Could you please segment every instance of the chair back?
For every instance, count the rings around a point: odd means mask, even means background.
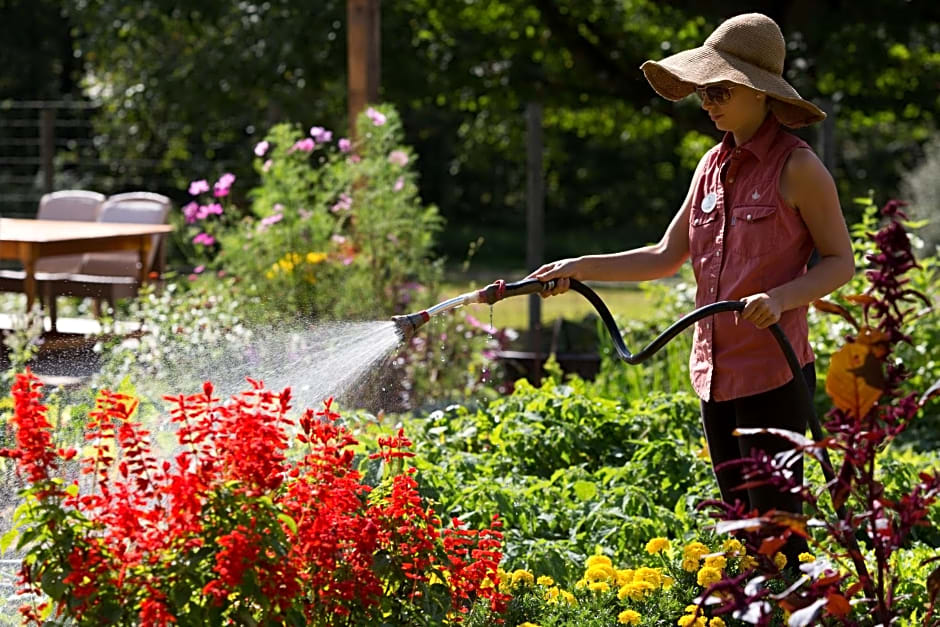
[[[97,219],[100,208],[105,198],[103,194],[86,190],[62,190],[45,194],[41,197],[37,214],[37,219],[54,220],[93,221]],[[79,271],[82,263],[82,255],[61,255],[39,259],[36,264],[36,271],[42,273],[74,273]]]
[[[147,192],[130,192],[109,196],[101,206],[98,216],[98,222],[113,222],[147,224],[163,224],[167,222],[171,205],[170,199],[164,195]],[[118,276],[138,276],[140,265],[139,253],[133,252],[114,252],[112,253],[90,253],[84,255],[81,272],[87,274]],[[149,259],[145,260],[146,267],[152,269],[161,252],[162,236],[153,236]]]

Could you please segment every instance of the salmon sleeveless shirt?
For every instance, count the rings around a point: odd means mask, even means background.
[[[798,212],[785,201],[779,192],[779,179],[787,159],[795,148],[810,148],[805,142],[783,130],[771,113],[752,138],[740,147],[736,146],[731,133],[707,153],[698,179],[694,184],[689,226],[690,256],[697,284],[696,308],[722,300],[738,300],[756,293],[766,292],[803,274],[814,245],[809,231]],[[768,329],[759,329],[734,313],[727,311],[696,323],[689,367],[693,388],[702,400],[724,401],[760,393],[779,387],[792,379],[792,373],[776,341]],[[814,360],[808,337],[807,306],[785,311],[778,323],[793,347],[802,367]]]

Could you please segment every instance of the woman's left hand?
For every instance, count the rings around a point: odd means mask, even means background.
[[[763,329],[779,321],[782,313],[782,305],[779,299],[767,293],[758,293],[741,299],[745,304],[745,308],[740,314],[742,318],[751,322],[757,327]]]

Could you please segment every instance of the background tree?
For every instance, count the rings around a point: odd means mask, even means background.
[[[408,141],[418,151],[423,199],[438,205],[448,224],[441,242],[442,251],[458,259],[478,234],[487,237],[480,258],[496,265],[522,267],[524,213],[524,109],[527,101],[541,101],[545,111],[547,256],[623,248],[657,239],[683,197],[696,159],[720,137],[692,98],[674,105],[658,97],[643,79],[639,64],[698,44],[725,18],[744,11],[764,11],[780,23],[789,43],[785,74],[803,96],[817,101],[834,114],[832,165],[850,220],[855,209],[850,199],[873,188],[885,196],[897,193],[901,176],[922,159],[922,145],[934,130],[940,80],[940,9],[933,3],[894,0],[812,1],[493,0],[483,3],[456,3],[445,0],[399,0],[382,6],[382,98],[401,110]],[[270,0],[265,2],[75,0],[59,11],[52,2],[0,1],[6,37],[2,47],[9,71],[0,85],[0,98],[50,97],[71,91],[80,75],[85,95],[100,103],[95,143],[119,175],[106,191],[118,192],[124,181],[171,180],[164,191],[178,196],[189,178],[231,170],[251,183],[250,149],[265,130],[279,120],[345,129],[345,1]],[[817,128],[799,134],[818,146]]]

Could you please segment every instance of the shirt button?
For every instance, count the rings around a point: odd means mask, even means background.
[[[717,250],[715,254],[717,255],[715,256],[720,256],[721,252],[721,250]]]
[[[747,220],[750,221],[752,220],[752,214],[748,214],[747,216]]]
[[[704,257],[701,258],[701,262],[704,263],[707,261],[707,257],[702,256]]]
[[[708,290],[713,293],[714,292],[714,288],[713,287]]]

